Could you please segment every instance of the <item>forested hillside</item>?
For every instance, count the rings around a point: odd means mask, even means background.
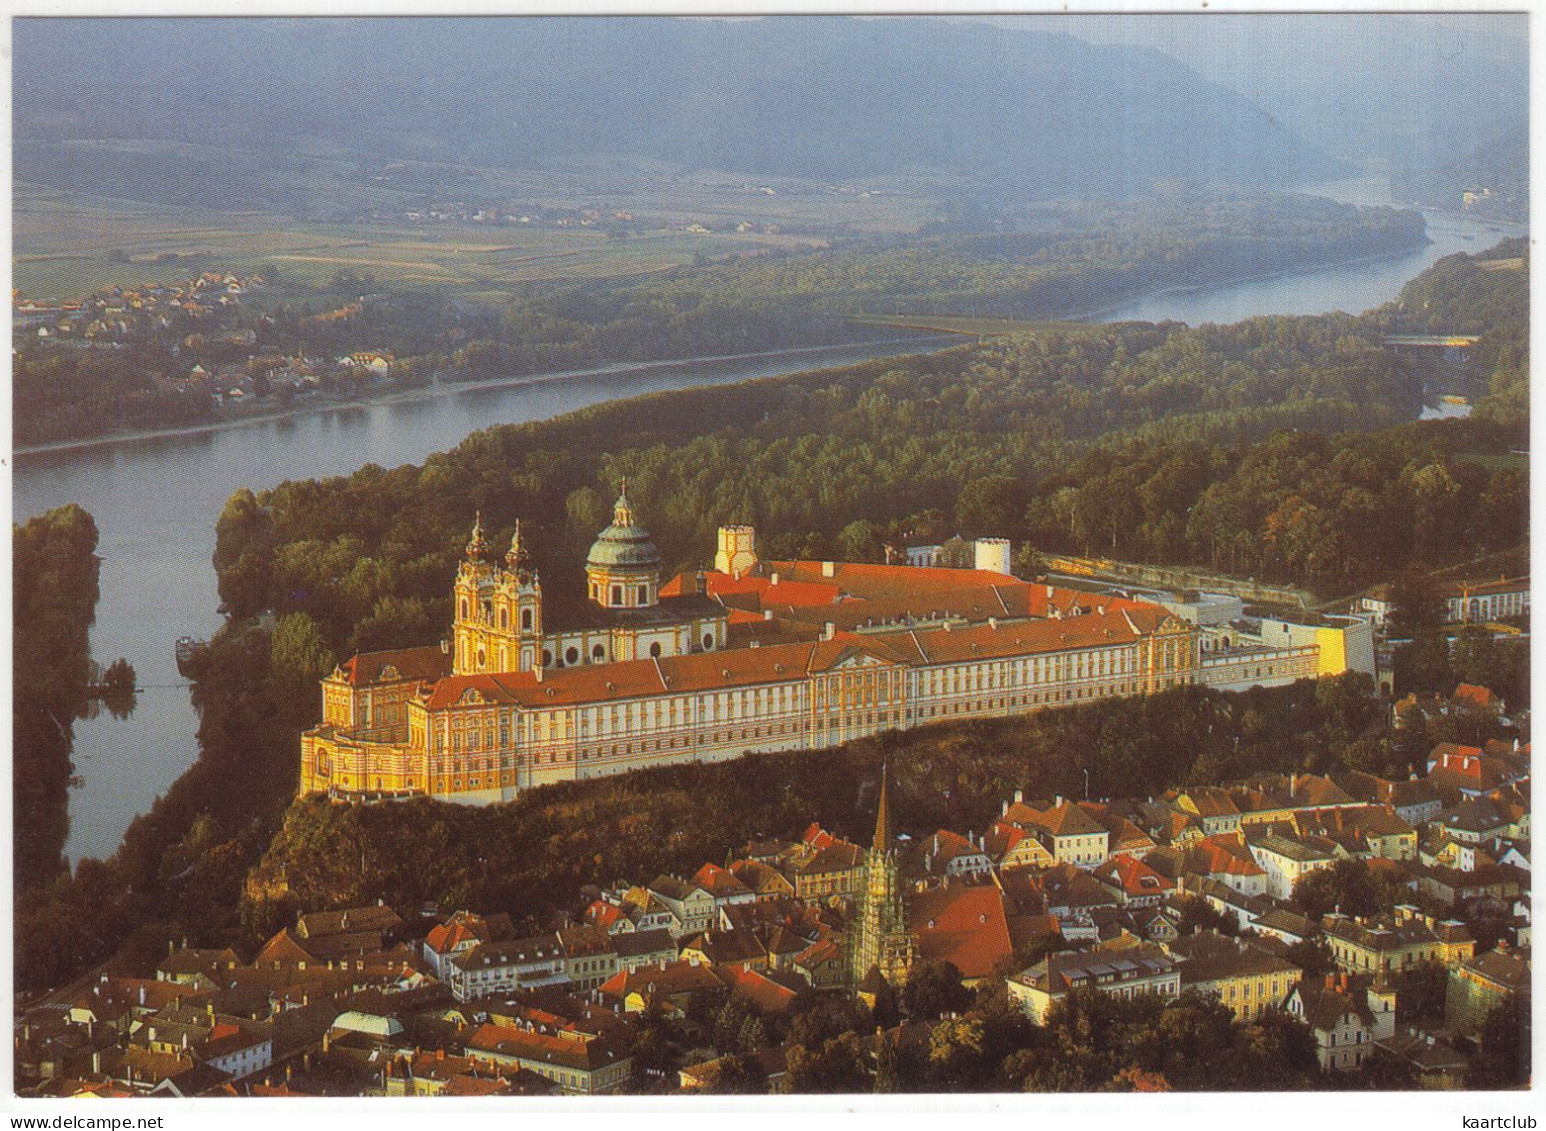
[[[186,203],[197,185],[201,204],[224,208],[269,207],[307,215],[319,200],[384,199],[395,187],[381,178],[393,161],[436,161],[459,189],[478,180],[467,167],[540,168],[567,163],[595,167],[619,160],[828,180],[924,172],[1035,199],[1059,195],[1122,196],[1165,179],[1273,187],[1333,177],[1346,168],[1285,130],[1268,112],[1157,52],[1090,44],[1068,36],[919,19],[872,21],[809,16],[734,22],[657,19],[184,20],[20,21],[15,32],[18,179],[131,199]]]

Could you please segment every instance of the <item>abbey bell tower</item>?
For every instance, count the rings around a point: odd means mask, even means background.
[[[542,605],[540,580],[524,542],[518,520],[501,568],[490,561],[490,550],[478,516],[454,585],[453,670],[457,674],[534,670],[541,665]]]

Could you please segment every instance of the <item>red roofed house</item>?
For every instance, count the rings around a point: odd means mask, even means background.
[[[914,843],[909,854],[910,869],[913,873],[931,877],[977,877],[989,874],[993,864],[984,849],[967,838],[950,830],[941,829]]]
[[[994,976],[996,966],[1014,954],[1003,894],[995,884],[972,886],[950,883],[913,894],[908,905],[908,926],[915,935],[917,961],[925,963],[950,962],[960,971],[963,983],[970,986]]]
[[[1007,809],[1000,819],[1001,823],[1011,823],[1035,835],[1051,853],[1057,863],[1070,863],[1082,868],[1092,868],[1105,860],[1108,854],[1109,834],[1106,828],[1078,806],[1059,797],[1050,805],[1045,802],[1027,803],[1018,801]]]
[[[1137,858],[1123,854],[1114,856],[1093,870],[1092,876],[1116,895],[1121,903],[1130,907],[1156,907],[1175,887],[1173,882]]]
[[[606,1037],[588,1037],[583,1034],[550,1035],[519,1027],[483,1024],[468,1041],[467,1050],[472,1058],[528,1070],[556,1082],[565,1095],[615,1094],[621,1090],[631,1077],[632,1063],[625,1050]]]
[[[1082,952],[1062,952],[1051,954],[1007,981],[1009,999],[1037,1024],[1043,1023],[1051,1006],[1075,989],[1089,988],[1120,998],[1152,995],[1167,1000],[1180,995],[1181,981],[1178,963],[1157,945],[1124,939]]]
[[[729,905],[756,901],[757,895],[738,878],[732,870],[709,862],[703,865],[692,877],[692,882],[711,896],[716,910]]]

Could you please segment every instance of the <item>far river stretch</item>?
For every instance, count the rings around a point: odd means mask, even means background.
[[[491,425],[544,419],[600,402],[654,391],[730,382],[907,352],[917,345],[882,344],[747,359],[660,365],[497,387],[457,386],[424,400],[342,409],[199,435],[165,436],[15,458],[13,508],[17,522],[74,500],[93,514],[100,532],[101,595],[91,639],[94,658],[106,663],[122,654],[134,665],[144,690],[133,715],[122,722],[105,713],[76,723],[74,761],[84,784],[72,792],[67,853],[72,860],[114,852],[130,820],[148,807],[195,759],[197,718],[173,660],[173,642],[182,634],[206,639],[220,624],[212,565],[215,520],[229,495],[243,485],[260,491],[289,478],[343,475],[370,461],[391,468],[455,446],[472,431]],[[1434,243],[1412,254],[1370,263],[1152,297],[1102,313],[1102,320],[1170,320],[1225,323],[1256,315],[1360,311],[1394,298],[1403,284],[1445,254],[1482,251],[1519,228],[1430,213],[1427,232]],[[1361,203],[1381,203],[1376,185],[1337,186],[1335,196]]]

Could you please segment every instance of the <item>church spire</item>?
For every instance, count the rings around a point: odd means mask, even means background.
[[[876,825],[873,844],[873,851],[884,854],[890,851],[893,837],[889,814],[887,787],[887,764],[883,761]]]
[[[466,547],[466,552],[469,559],[481,561],[487,557],[489,547],[484,535],[481,523],[481,510],[476,515],[471,537]]]
[[[518,572],[528,570],[530,566],[530,556],[522,540],[520,519],[516,519],[510,546],[505,556],[506,565],[510,570]]]

